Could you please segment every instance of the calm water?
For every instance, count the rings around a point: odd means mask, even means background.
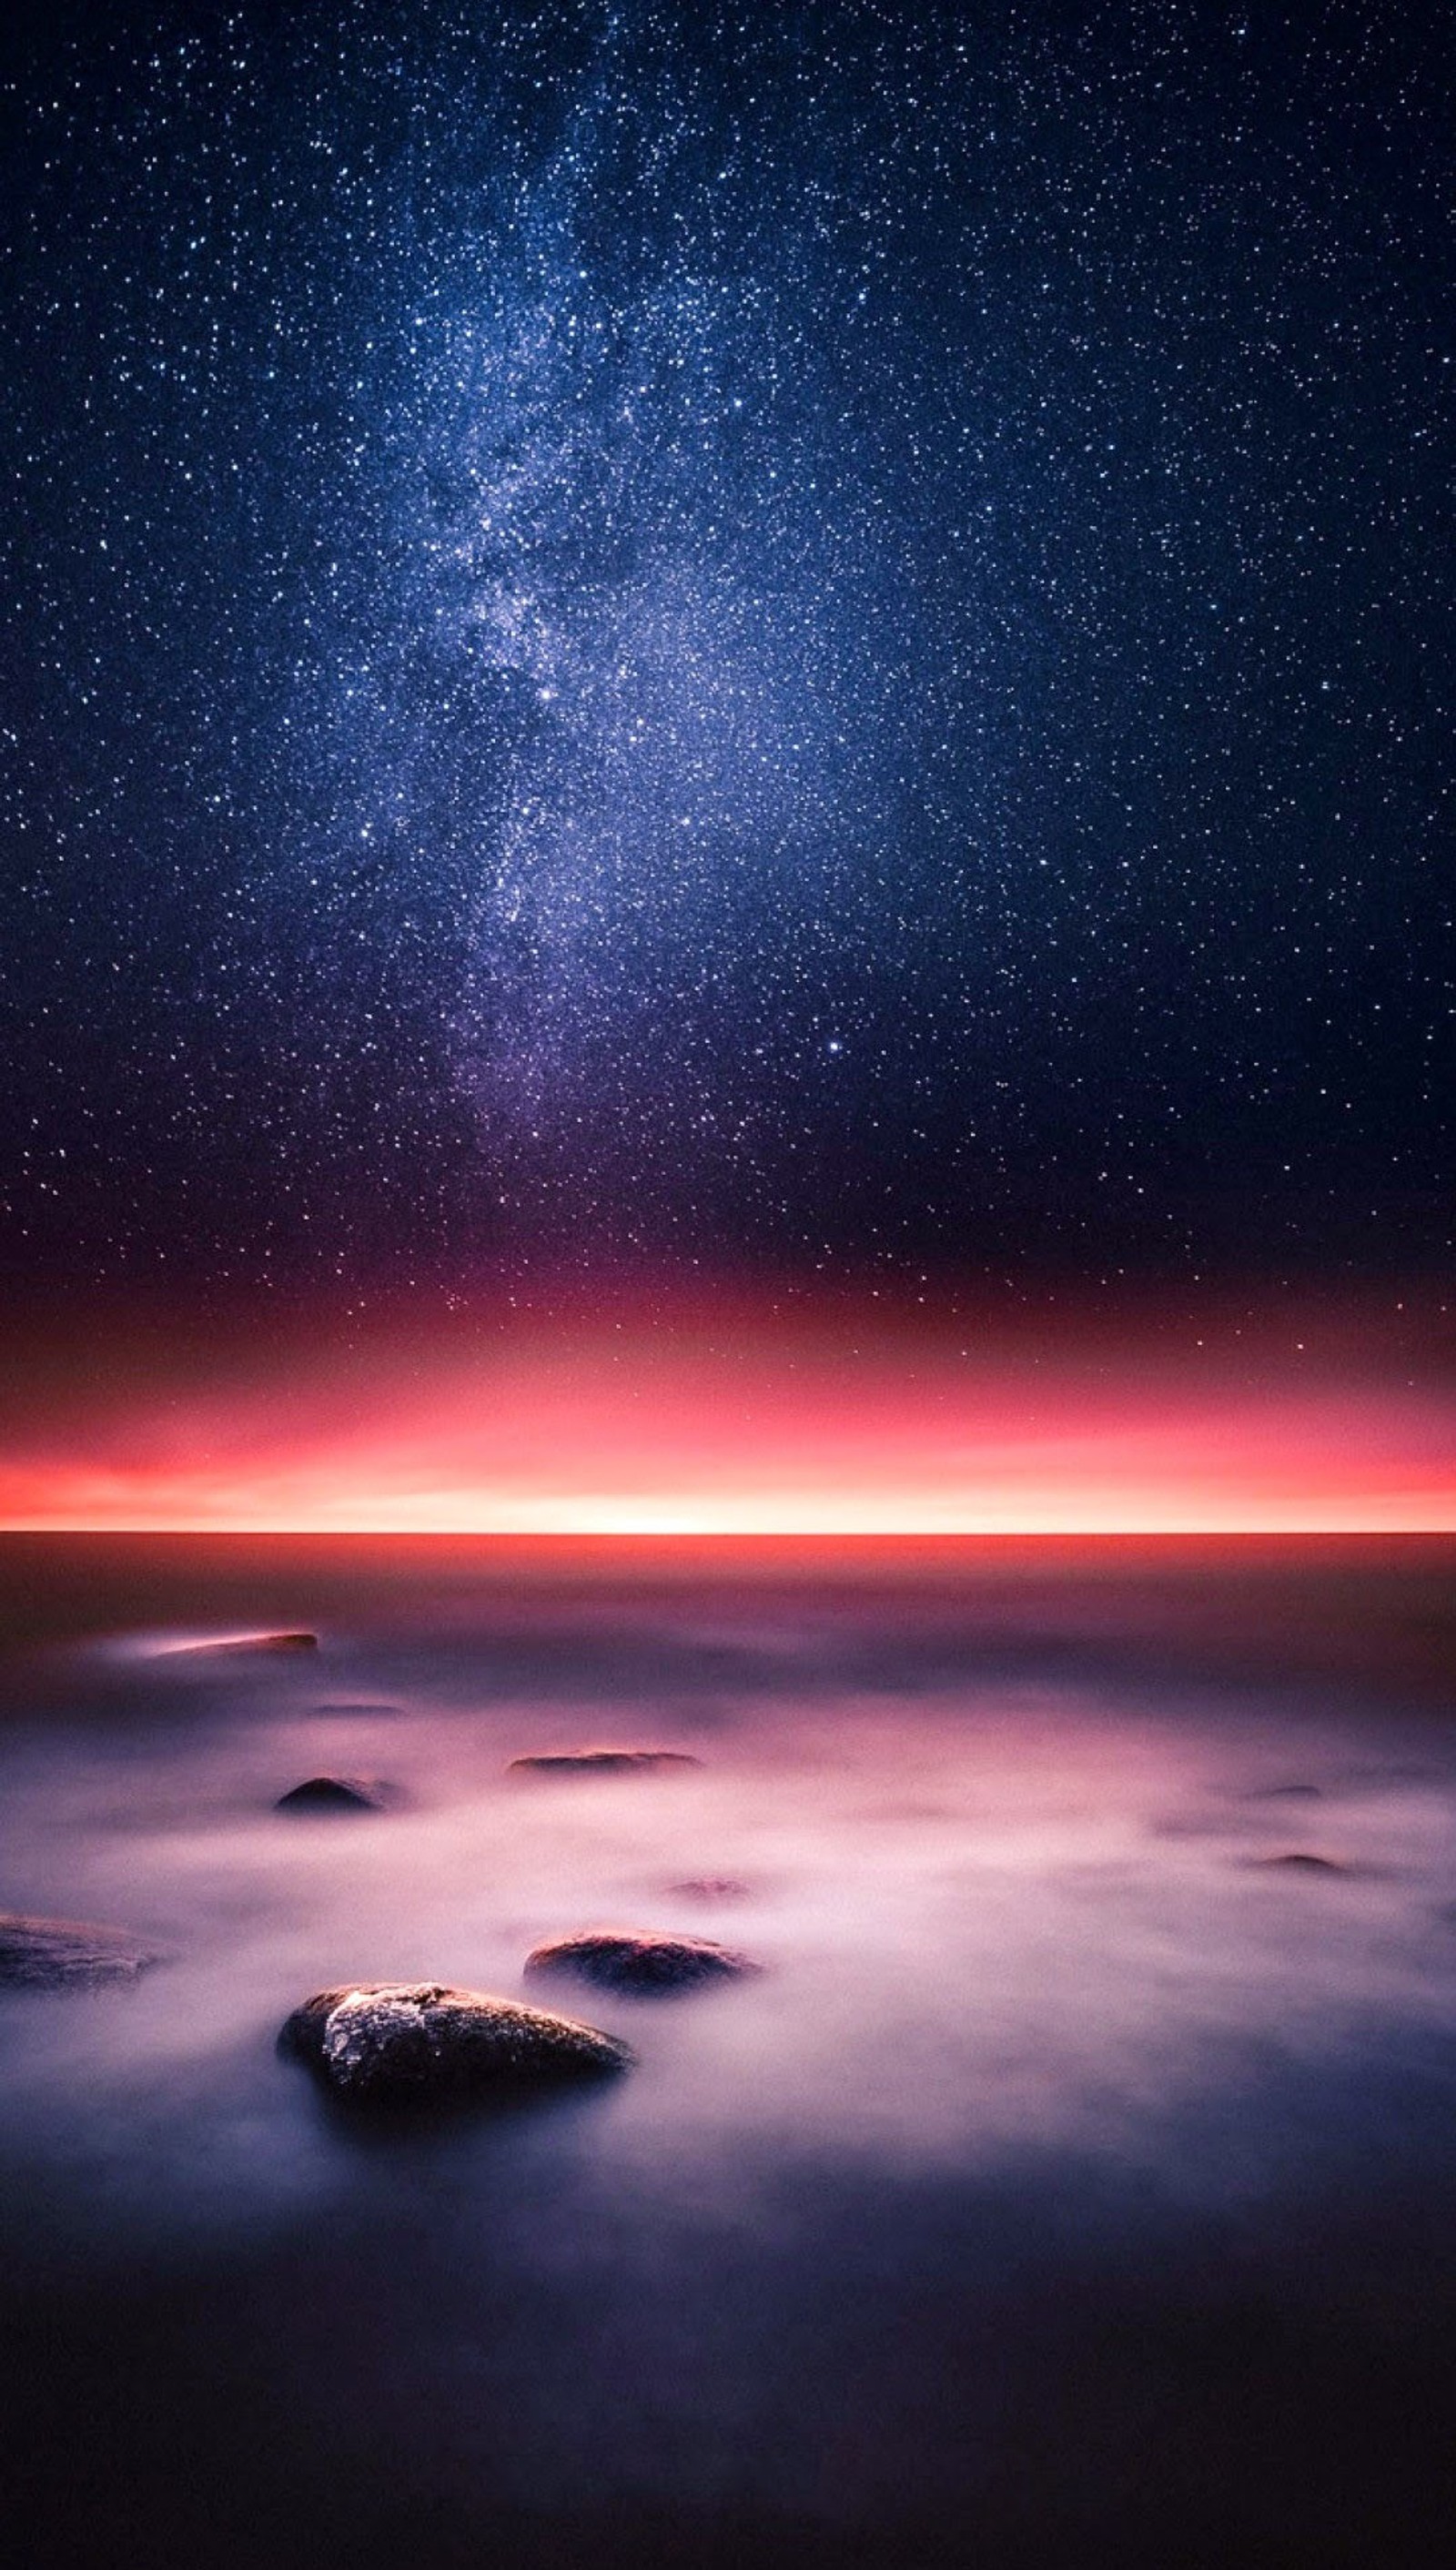
[[[118,1922],[176,1950],[136,1988],[0,1995],[6,2528],[26,2564],[147,2565],[765,2565],[1415,2564],[1449,2560],[1456,2391],[1456,1732],[1448,1690],[1456,1546],[1436,1541],[751,1546],[16,1537],[0,1538],[0,1905]],[[639,2067],[609,2091],[401,2134],[342,2119],[272,2047],[287,2009],[325,1981],[428,1976],[520,1993],[523,1955],[544,1935],[615,1923],[718,1934],[762,1960],[760,1978],[663,2003],[563,1995],[562,2003],[631,2039]],[[506,1775],[520,1752],[591,1745],[688,1749],[701,1769],[586,1780]],[[326,1770],[387,1780],[392,1808],[358,1820],[276,1815],[276,1795]],[[319,1632],[316,1656],[191,1659],[178,1643],[301,1623]],[[674,1890],[701,1877],[734,1879],[736,1897]]]

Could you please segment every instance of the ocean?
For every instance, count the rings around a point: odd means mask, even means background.
[[[25,2570],[303,2570],[303,2565],[524,2570],[1057,2570],[1445,2564],[1456,2511],[1456,1540],[1448,1538],[783,1540],[6,1535],[0,1541],[0,1908],[118,1925],[167,1956],[133,1983],[0,1990],[0,2526]],[[275,2043],[284,2016],[323,1984],[430,1978],[543,2002],[521,1966],[538,1941],[595,1926],[722,1939],[762,1967],[722,1985],[649,1999],[582,1987],[546,2001],[628,2039],[636,2066],[602,2087],[436,2116],[377,2117],[331,2100]],[[670,1749],[695,1765],[573,1775],[510,1762],[584,1747]],[[379,1780],[379,1811],[281,1813],[278,1797],[316,1774]],[[255,1637],[297,1629],[318,1646],[265,1650]]]

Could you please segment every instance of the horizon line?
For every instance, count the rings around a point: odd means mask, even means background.
[[[378,1524],[325,1525],[266,1521],[228,1524],[173,1520],[130,1523],[37,1519],[0,1522],[0,1536],[16,1534],[76,1535],[278,1536],[315,1539],[418,1540],[664,1542],[692,1541],[788,1542],[978,1541],[1080,1538],[1287,1537],[1346,1536],[1351,1538],[1456,1536],[1455,1517],[1441,1521],[1397,1524],[1322,1520],[1230,1523],[1226,1521],[1015,1523],[992,1525],[765,1525],[702,1524],[462,1525]]]

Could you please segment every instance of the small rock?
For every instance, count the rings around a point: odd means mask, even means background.
[[[511,1760],[508,1772],[529,1772],[573,1775],[625,1774],[700,1767],[702,1762],[689,1754],[660,1750],[587,1749],[575,1751],[524,1755]]]
[[[478,1991],[436,1984],[370,1984],[321,1990],[291,2014],[280,2031],[279,2049],[305,2062],[336,2094],[361,2103],[387,2103],[502,2093],[624,2070],[632,2061],[631,2051],[620,2040],[576,2021]]]
[[[1337,1861],[1307,1852],[1289,1852],[1255,1861],[1265,1868],[1323,1874],[1347,1874],[1350,1869]]]
[[[739,1880],[728,1878],[704,1877],[691,1879],[676,1883],[668,1887],[671,1896],[705,1902],[733,1901],[748,1898],[748,1886]]]
[[[385,1807],[378,1785],[372,1780],[342,1778],[324,1775],[310,1778],[279,1797],[274,1807],[277,1811],[304,1814],[376,1812]]]
[[[587,1931],[540,1945],[528,1955],[525,1968],[529,1974],[572,1973],[598,1986],[627,1993],[659,1994],[689,1989],[713,1980],[746,1975],[760,1968],[745,1956],[707,1939],[675,1936],[655,1931]]]
[[[148,1947],[123,1929],[84,1922],[0,1914],[0,1986],[39,1987],[135,1980],[141,1972],[164,1958],[161,1950]]]
[[[189,1656],[217,1656],[299,1653],[318,1650],[318,1636],[310,1631],[282,1631],[234,1637],[179,1646]]]

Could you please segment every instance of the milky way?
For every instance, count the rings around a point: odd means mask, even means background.
[[[1373,7],[1320,11],[1291,32],[1220,10],[352,7],[276,12],[243,1],[225,21],[130,7],[14,29],[4,110],[13,353],[3,435],[9,635],[2,797],[9,1052],[5,1165],[12,1275],[36,1283],[472,1285],[550,1267],[762,1265],[797,1277],[1168,1278],[1309,1269],[1364,1280],[1432,1267],[1444,1248],[1450,975],[1440,874],[1445,603],[1438,229],[1444,118],[1414,38]]]

